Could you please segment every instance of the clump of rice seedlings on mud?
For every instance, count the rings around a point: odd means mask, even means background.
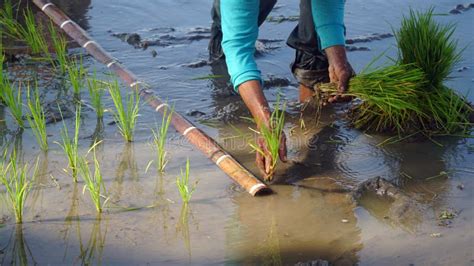
[[[163,173],[166,165],[168,161],[167,158],[167,154],[165,146],[166,144],[167,134],[169,126],[170,125],[174,109],[173,107],[169,112],[167,107],[164,111],[160,128],[156,131],[152,130],[154,138],[153,140],[154,146],[156,150],[156,164],[157,170],[161,173]]]
[[[271,162],[266,165],[265,173],[265,179],[270,180],[272,179],[278,162],[280,146],[284,131],[283,131],[285,123],[285,115],[286,103],[280,104],[280,99],[278,98],[273,111],[270,117],[269,125],[262,124],[258,133],[259,134],[259,138],[263,139],[263,145],[251,143],[248,144],[261,156],[264,157],[269,154],[271,158]],[[265,146],[267,150],[265,151],[262,146]]]
[[[24,128],[23,111],[23,105],[22,92],[22,87],[20,82],[16,90],[13,86],[6,78],[3,78],[2,90],[0,92],[0,97],[2,101],[8,108],[11,115],[14,119],[20,128],[22,129]]]
[[[434,20],[433,8],[425,12],[417,12],[410,10],[409,16],[403,18],[401,28],[395,34],[397,41],[399,52],[399,62],[405,64],[411,64],[423,70],[428,84],[420,89],[420,104],[428,115],[428,118],[423,122],[424,130],[433,133],[449,134],[467,130],[470,125],[469,115],[474,111],[469,103],[465,99],[454,92],[443,84],[449,77],[454,67],[461,60],[461,54],[457,47],[457,41],[452,38],[455,31],[455,25],[451,24],[441,25]]]
[[[76,104],[75,122],[74,135],[72,139],[68,133],[68,129],[63,119],[63,127],[61,130],[61,143],[57,143],[63,150],[68,160],[68,167],[71,171],[74,182],[77,182],[78,165],[79,155],[78,149],[79,143],[79,134],[81,119],[81,106]]]
[[[69,81],[73,90],[73,95],[76,101],[80,101],[80,94],[84,84],[83,83],[84,78],[86,74],[86,72],[82,63],[82,57],[81,57],[77,60],[73,57],[69,62],[67,66],[67,70]]]
[[[45,151],[48,150],[48,144],[46,128],[46,118],[45,113],[41,104],[38,88],[36,86],[31,96],[30,87],[28,87],[27,94],[27,105],[29,109],[29,114],[27,118],[34,135],[37,141],[40,146],[41,150]]]
[[[104,107],[102,102],[102,98],[104,94],[104,90],[102,82],[100,80],[96,79],[95,73],[93,77],[88,79],[87,81],[90,99],[91,99],[91,104],[95,111],[98,119],[102,118],[104,114]]]
[[[457,48],[457,41],[452,39],[455,29],[455,24],[442,25],[436,22],[433,17],[433,10],[432,8],[425,12],[417,12],[411,9],[409,16],[403,18],[400,29],[395,32],[399,53],[399,60],[401,64],[412,64],[424,71],[427,80],[430,85],[425,88],[440,88],[443,82],[447,79],[453,68],[460,60],[461,56]]]
[[[370,72],[364,72],[350,79],[348,95],[361,99],[362,103],[354,108],[349,118],[352,124],[357,128],[364,129],[370,131],[395,131],[401,133],[405,131],[417,123],[426,116],[420,106],[419,101],[418,92],[426,83],[423,71],[410,65],[395,65],[377,69]],[[336,84],[327,83],[318,85],[322,93],[327,92],[334,93],[338,90]]]
[[[5,161],[0,162],[0,182],[5,186],[6,192],[6,197],[12,208],[16,219],[16,223],[22,223],[25,204],[31,190],[32,186],[32,181],[36,175],[37,167],[37,162],[34,168],[33,172],[31,176],[28,173],[28,164],[19,165],[18,160],[14,151],[10,156],[8,165]],[[3,159],[7,159],[5,154]]]
[[[95,146],[100,143],[97,141],[89,151],[93,150],[94,171],[92,173],[89,167],[86,157],[81,157],[78,161],[79,172],[84,180],[85,184],[83,190],[83,195],[87,189],[91,199],[94,204],[96,209],[98,213],[102,213],[104,207],[108,200],[105,195],[106,195],[106,190],[102,174],[101,175],[100,165],[95,152]],[[104,202],[102,202],[102,198],[105,198]]]
[[[125,105],[124,104],[123,99],[118,82],[114,81],[115,82],[109,83],[109,92],[111,96],[116,109],[113,113],[119,130],[125,141],[132,142],[134,137],[134,131],[139,111],[139,97],[138,93],[134,92],[128,94],[125,100],[126,100]]]
[[[52,43],[55,51],[57,64],[55,64],[55,67],[59,68],[59,70],[61,74],[62,75],[66,74],[68,65],[67,48],[67,41],[65,37],[57,32],[55,27],[53,23],[51,22],[49,29],[51,36]]]
[[[195,191],[197,184],[197,180],[192,187],[189,183],[190,168],[190,164],[189,157],[186,161],[186,165],[185,170],[181,169],[181,174],[177,177],[176,182],[177,187],[180,194],[181,198],[185,204],[189,203],[190,200],[194,191]]]

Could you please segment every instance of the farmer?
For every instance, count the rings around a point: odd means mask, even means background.
[[[212,10],[212,34],[209,46],[210,57],[212,61],[224,58],[235,90],[239,93],[257,123],[257,127],[264,125],[269,126],[269,118],[271,113],[266,99],[262,91],[262,83],[261,74],[254,59],[255,45],[258,34],[258,28],[264,21],[276,3],[276,0],[215,0]],[[299,82],[299,98],[301,102],[307,102],[312,98],[314,84],[321,82],[333,82],[338,83],[339,92],[343,94],[347,89],[348,83],[353,71],[347,59],[345,49],[344,0],[300,0],[300,16],[298,24],[287,39],[287,44],[296,50],[295,59],[291,66],[292,73]],[[270,172],[271,156],[262,156],[257,152],[256,164],[265,173]],[[280,159],[286,162],[286,139],[283,134],[280,147]],[[262,150],[267,151],[263,140],[259,138],[257,142]],[[337,95],[327,100],[331,102],[338,100],[341,96]]]

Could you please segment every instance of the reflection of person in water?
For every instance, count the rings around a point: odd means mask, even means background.
[[[258,26],[262,24],[276,3],[276,0],[250,0],[246,1],[236,0],[229,0],[223,1],[215,0],[212,12],[213,21],[211,39],[209,46],[210,56],[214,61],[225,57],[234,88],[240,95],[256,121],[258,127],[269,124],[270,113],[267,101],[262,91],[260,72],[254,60],[255,44],[258,33]],[[345,29],[343,21],[344,13],[344,0],[300,0],[300,17],[298,25],[288,38],[288,45],[297,50],[295,60],[292,65],[292,71],[300,85],[300,100],[304,102],[312,98],[314,83],[331,81],[339,84],[339,89],[341,93],[345,91],[349,80],[353,73],[352,69],[347,60],[345,49]],[[257,152],[257,164],[261,170],[265,171],[265,163],[269,163],[271,156],[260,156]],[[280,150],[280,159],[286,161],[286,140],[283,135]],[[263,140],[257,140],[262,149],[266,151]],[[331,102],[337,100],[341,96],[336,96],[329,99]]]

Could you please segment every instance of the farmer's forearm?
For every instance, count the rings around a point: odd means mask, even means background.
[[[226,57],[226,61],[228,69],[230,75],[235,89],[237,90],[242,83],[251,80],[261,80],[260,72],[254,59],[255,44],[258,34],[258,24],[259,0],[225,0],[221,2],[221,19],[223,36],[222,47]]]
[[[268,128],[269,124],[270,113],[268,104],[261,87],[260,81],[256,80],[252,80],[242,83],[239,87],[239,91],[241,96],[243,100],[247,106],[256,122],[259,128],[264,123]]]
[[[337,45],[345,45],[345,39],[344,35],[345,31],[344,20],[344,8],[345,0],[312,0],[312,9],[313,19],[315,26],[316,31],[319,37],[320,45],[320,49],[326,49],[329,47]]]

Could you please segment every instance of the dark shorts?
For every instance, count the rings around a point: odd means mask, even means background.
[[[287,44],[296,50],[294,62],[291,65],[292,72],[298,82],[312,88],[316,82],[329,82],[328,67],[328,61],[324,52],[319,49],[319,39],[316,33],[314,26],[313,18],[311,10],[311,0],[300,0],[300,15],[298,24],[287,39]],[[221,45],[222,37],[220,13],[220,0],[214,0],[211,16],[213,21],[211,29],[211,39],[209,45],[210,60],[213,61],[223,59],[224,55]],[[258,25],[262,25],[273,8],[277,1],[275,0],[260,0]]]

